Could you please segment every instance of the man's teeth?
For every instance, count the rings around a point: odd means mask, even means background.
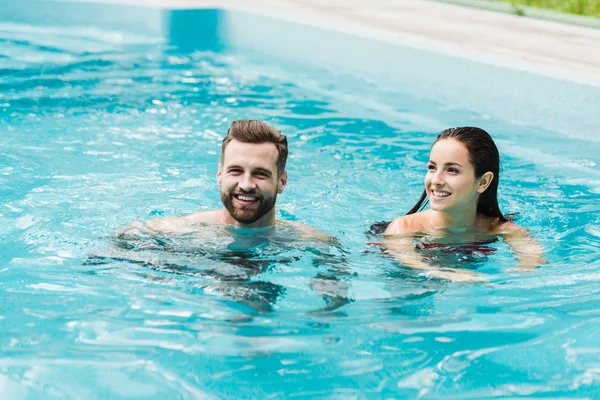
[[[238,199],[245,201],[254,201],[258,198],[251,196],[237,195]]]
[[[435,191],[434,189],[433,193],[435,196],[440,197],[447,197],[451,194],[450,193],[444,192]]]

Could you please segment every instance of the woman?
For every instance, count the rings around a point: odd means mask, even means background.
[[[488,133],[482,129],[474,127],[460,127],[444,130],[438,137],[431,148],[427,174],[424,181],[425,189],[419,200],[407,214],[392,221],[385,231],[385,247],[401,262],[409,267],[431,271],[433,275],[458,281],[482,280],[471,272],[458,270],[453,268],[437,268],[427,263],[415,252],[414,235],[425,235],[433,237],[439,242],[447,242],[452,239],[473,244],[499,236],[512,248],[521,268],[534,268],[544,263],[541,246],[531,238],[526,230],[507,220],[500,210],[497,198],[500,168],[499,154],[496,145]],[[431,204],[429,210],[421,211],[427,203]]]

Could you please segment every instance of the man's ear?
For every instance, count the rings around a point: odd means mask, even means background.
[[[490,171],[489,171],[485,173],[479,178],[479,182],[477,190],[480,194],[481,193],[485,192],[493,180],[494,178],[494,174]]]
[[[287,183],[288,175],[287,176],[287,171],[284,171],[281,177],[278,178],[278,193],[282,193]]]
[[[218,169],[216,177],[219,185],[221,184],[221,178],[222,172],[221,163],[218,164]]]

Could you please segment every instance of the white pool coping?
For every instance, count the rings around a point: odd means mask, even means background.
[[[71,26],[77,29],[92,27],[114,31],[145,35],[151,38],[162,38],[169,44],[186,51],[205,50],[250,51],[279,65],[309,65],[363,78],[387,90],[395,90],[419,98],[426,97],[445,107],[460,110],[470,110],[483,117],[534,128],[542,141],[548,139],[547,131],[582,140],[595,147],[600,144],[598,103],[600,99],[600,30],[550,21],[533,19],[425,0],[347,0],[341,5],[331,0],[23,0],[0,10],[0,20],[62,27]],[[360,93],[355,93],[357,103],[363,102]]]
[[[508,66],[600,87],[600,30],[591,28],[512,15],[426,0],[304,0],[114,0],[92,1],[142,5],[162,8],[181,9],[214,7],[248,11],[359,35],[406,43],[424,44],[439,51],[490,62],[496,65]]]

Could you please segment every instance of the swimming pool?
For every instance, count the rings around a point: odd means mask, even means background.
[[[44,2],[22,2],[0,13],[0,114],[2,118],[0,150],[0,218],[1,328],[0,389],[3,398],[277,398],[290,397],[365,398],[393,397],[456,398],[597,397],[600,390],[600,346],[598,342],[600,261],[598,140],[598,87],[488,64],[407,43],[394,43],[325,30],[238,11],[166,11],[151,8],[68,3],[58,13]],[[430,143],[442,128],[466,124],[484,126],[497,140],[503,164],[499,198],[504,211],[519,213],[518,219],[544,246],[549,264],[533,272],[515,272],[511,253],[502,241],[489,244],[494,254],[444,260],[487,275],[488,284],[460,285],[428,278],[384,258],[364,233],[371,223],[405,213],[419,196]],[[342,246],[324,249],[260,241],[226,243],[230,251],[250,246],[250,264],[258,269],[246,286],[226,285],[203,271],[235,265],[217,242],[214,255],[198,252],[189,241],[180,245],[190,251],[175,253],[153,249],[137,254],[149,263],[93,259],[112,247],[109,236],[130,221],[220,207],[215,179],[220,141],[231,119],[252,117],[267,120],[290,136],[289,185],[278,204],[280,217],[306,222],[338,238]],[[347,296],[349,304],[324,312],[324,294]],[[314,280],[333,269],[342,277],[337,283]],[[191,41],[189,33],[192,26],[206,27],[207,33]],[[290,52],[283,45],[301,33],[305,39]],[[370,47],[374,57],[346,58]],[[245,293],[261,300],[261,308],[248,303]],[[320,46],[306,46],[310,37],[318,38]]]

